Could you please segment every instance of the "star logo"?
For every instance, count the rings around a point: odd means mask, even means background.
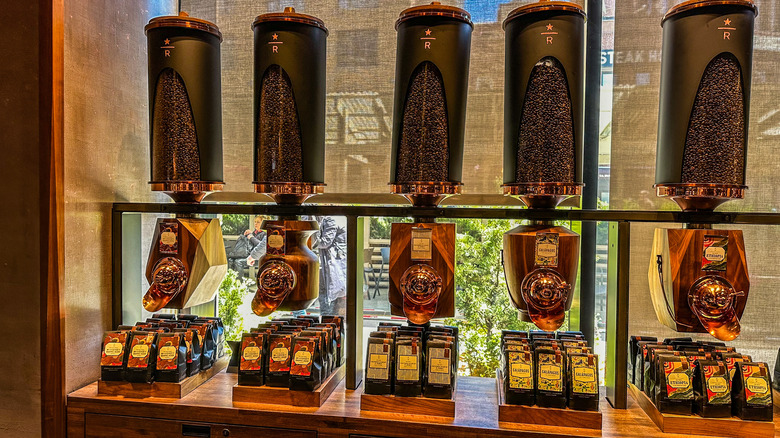
[[[428,28],[425,32],[426,37],[427,36],[430,36],[432,31],[429,29]]]
[[[273,40],[278,40],[278,34],[274,33],[272,36]]]
[[[553,29],[554,26],[552,24],[548,24],[546,27],[548,31],[554,30]]]
[[[732,21],[730,19],[726,19],[724,22],[725,25],[728,26],[730,25]]]
[[[166,38],[164,41],[165,45],[169,45],[170,44],[170,40]]]

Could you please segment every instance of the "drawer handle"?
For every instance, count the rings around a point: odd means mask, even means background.
[[[211,435],[211,430],[210,426],[182,424],[182,436],[195,437],[209,438]]]
[[[222,434],[224,437],[228,437],[230,434],[230,433],[229,429],[225,428],[224,430],[223,428]]]

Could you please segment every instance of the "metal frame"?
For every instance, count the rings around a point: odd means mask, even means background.
[[[362,263],[362,251],[357,251],[363,242],[362,219],[369,217],[414,217],[418,219],[461,219],[476,218],[499,219],[562,220],[577,222],[611,222],[610,243],[610,273],[608,277],[607,372],[607,397],[614,408],[624,409],[627,404],[627,361],[628,323],[630,228],[631,222],[661,223],[734,224],[757,225],[780,225],[780,213],[684,212],[658,211],[582,210],[533,210],[517,208],[463,207],[422,208],[407,206],[375,206],[317,205],[290,206],[271,204],[174,204],[152,203],[114,203],[112,209],[112,313],[114,327],[122,321],[122,219],[124,213],[191,214],[233,214],[289,216],[301,215],[345,216],[347,220],[348,254],[347,281],[347,349],[346,354],[347,370],[346,383],[348,389],[357,389],[362,381],[362,302],[361,273],[358,268]],[[591,314],[584,317],[594,319],[592,307]]]

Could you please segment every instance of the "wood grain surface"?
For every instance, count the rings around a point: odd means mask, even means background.
[[[499,422],[567,427],[591,429],[598,430],[602,430],[602,414],[598,411],[581,411],[569,409],[564,409],[546,408],[535,406],[527,406],[506,404],[501,382],[501,370],[497,370],[496,383],[496,388],[498,408],[498,416]]]
[[[644,437],[687,438],[689,434],[662,434],[633,399],[629,399],[627,410],[613,410],[606,401],[602,401],[603,431],[538,425],[499,423],[495,378],[460,377],[455,397],[456,411],[454,420],[430,416],[413,416],[360,410],[360,395],[363,389],[345,390],[343,381],[320,408],[239,404],[233,405],[231,389],[238,379],[235,374],[220,373],[208,382],[180,400],[166,399],[131,399],[97,396],[97,383],[92,384],[71,393],[68,399],[70,437],[84,437],[89,424],[89,413],[169,420],[185,424],[199,421],[216,424],[286,428],[318,431],[318,437],[347,437],[351,435],[361,435],[399,438],[424,436],[453,438],[472,437],[488,438],[511,437],[606,437],[637,438]],[[78,428],[79,422],[83,422],[84,428]]]
[[[434,416],[448,418],[454,418],[456,412],[454,399],[438,399],[423,397],[397,397],[393,395],[376,395],[361,393],[360,407],[361,411],[369,411],[417,415]]]
[[[662,432],[692,435],[700,435],[743,438],[770,438],[775,436],[777,426],[772,422],[744,421],[736,417],[728,418],[704,418],[697,416],[687,416],[667,414],[659,412],[647,395],[632,384],[629,384],[629,392],[639,405]]]
[[[99,396],[120,396],[130,398],[145,398],[150,397],[179,399],[190,393],[226,368],[230,360],[230,356],[223,356],[209,369],[201,372],[196,375],[186,378],[180,382],[168,382],[136,383],[121,381],[105,381],[99,380],[97,384]]]
[[[285,388],[265,386],[240,386],[237,384],[232,387],[232,399],[235,404],[240,405],[262,404],[267,406],[280,405],[303,407],[313,407],[317,408],[323,405],[328,398],[340,384],[344,378],[346,371],[346,367],[342,366],[324,380],[318,388],[313,391],[306,391],[292,390]]]

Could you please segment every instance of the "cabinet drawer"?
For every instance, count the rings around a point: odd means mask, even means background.
[[[114,415],[87,413],[85,425],[86,437],[147,438],[167,438],[182,437],[205,438],[240,438],[270,436],[290,438],[316,438],[316,431],[295,430],[289,429],[243,426],[196,422],[186,422]]]

